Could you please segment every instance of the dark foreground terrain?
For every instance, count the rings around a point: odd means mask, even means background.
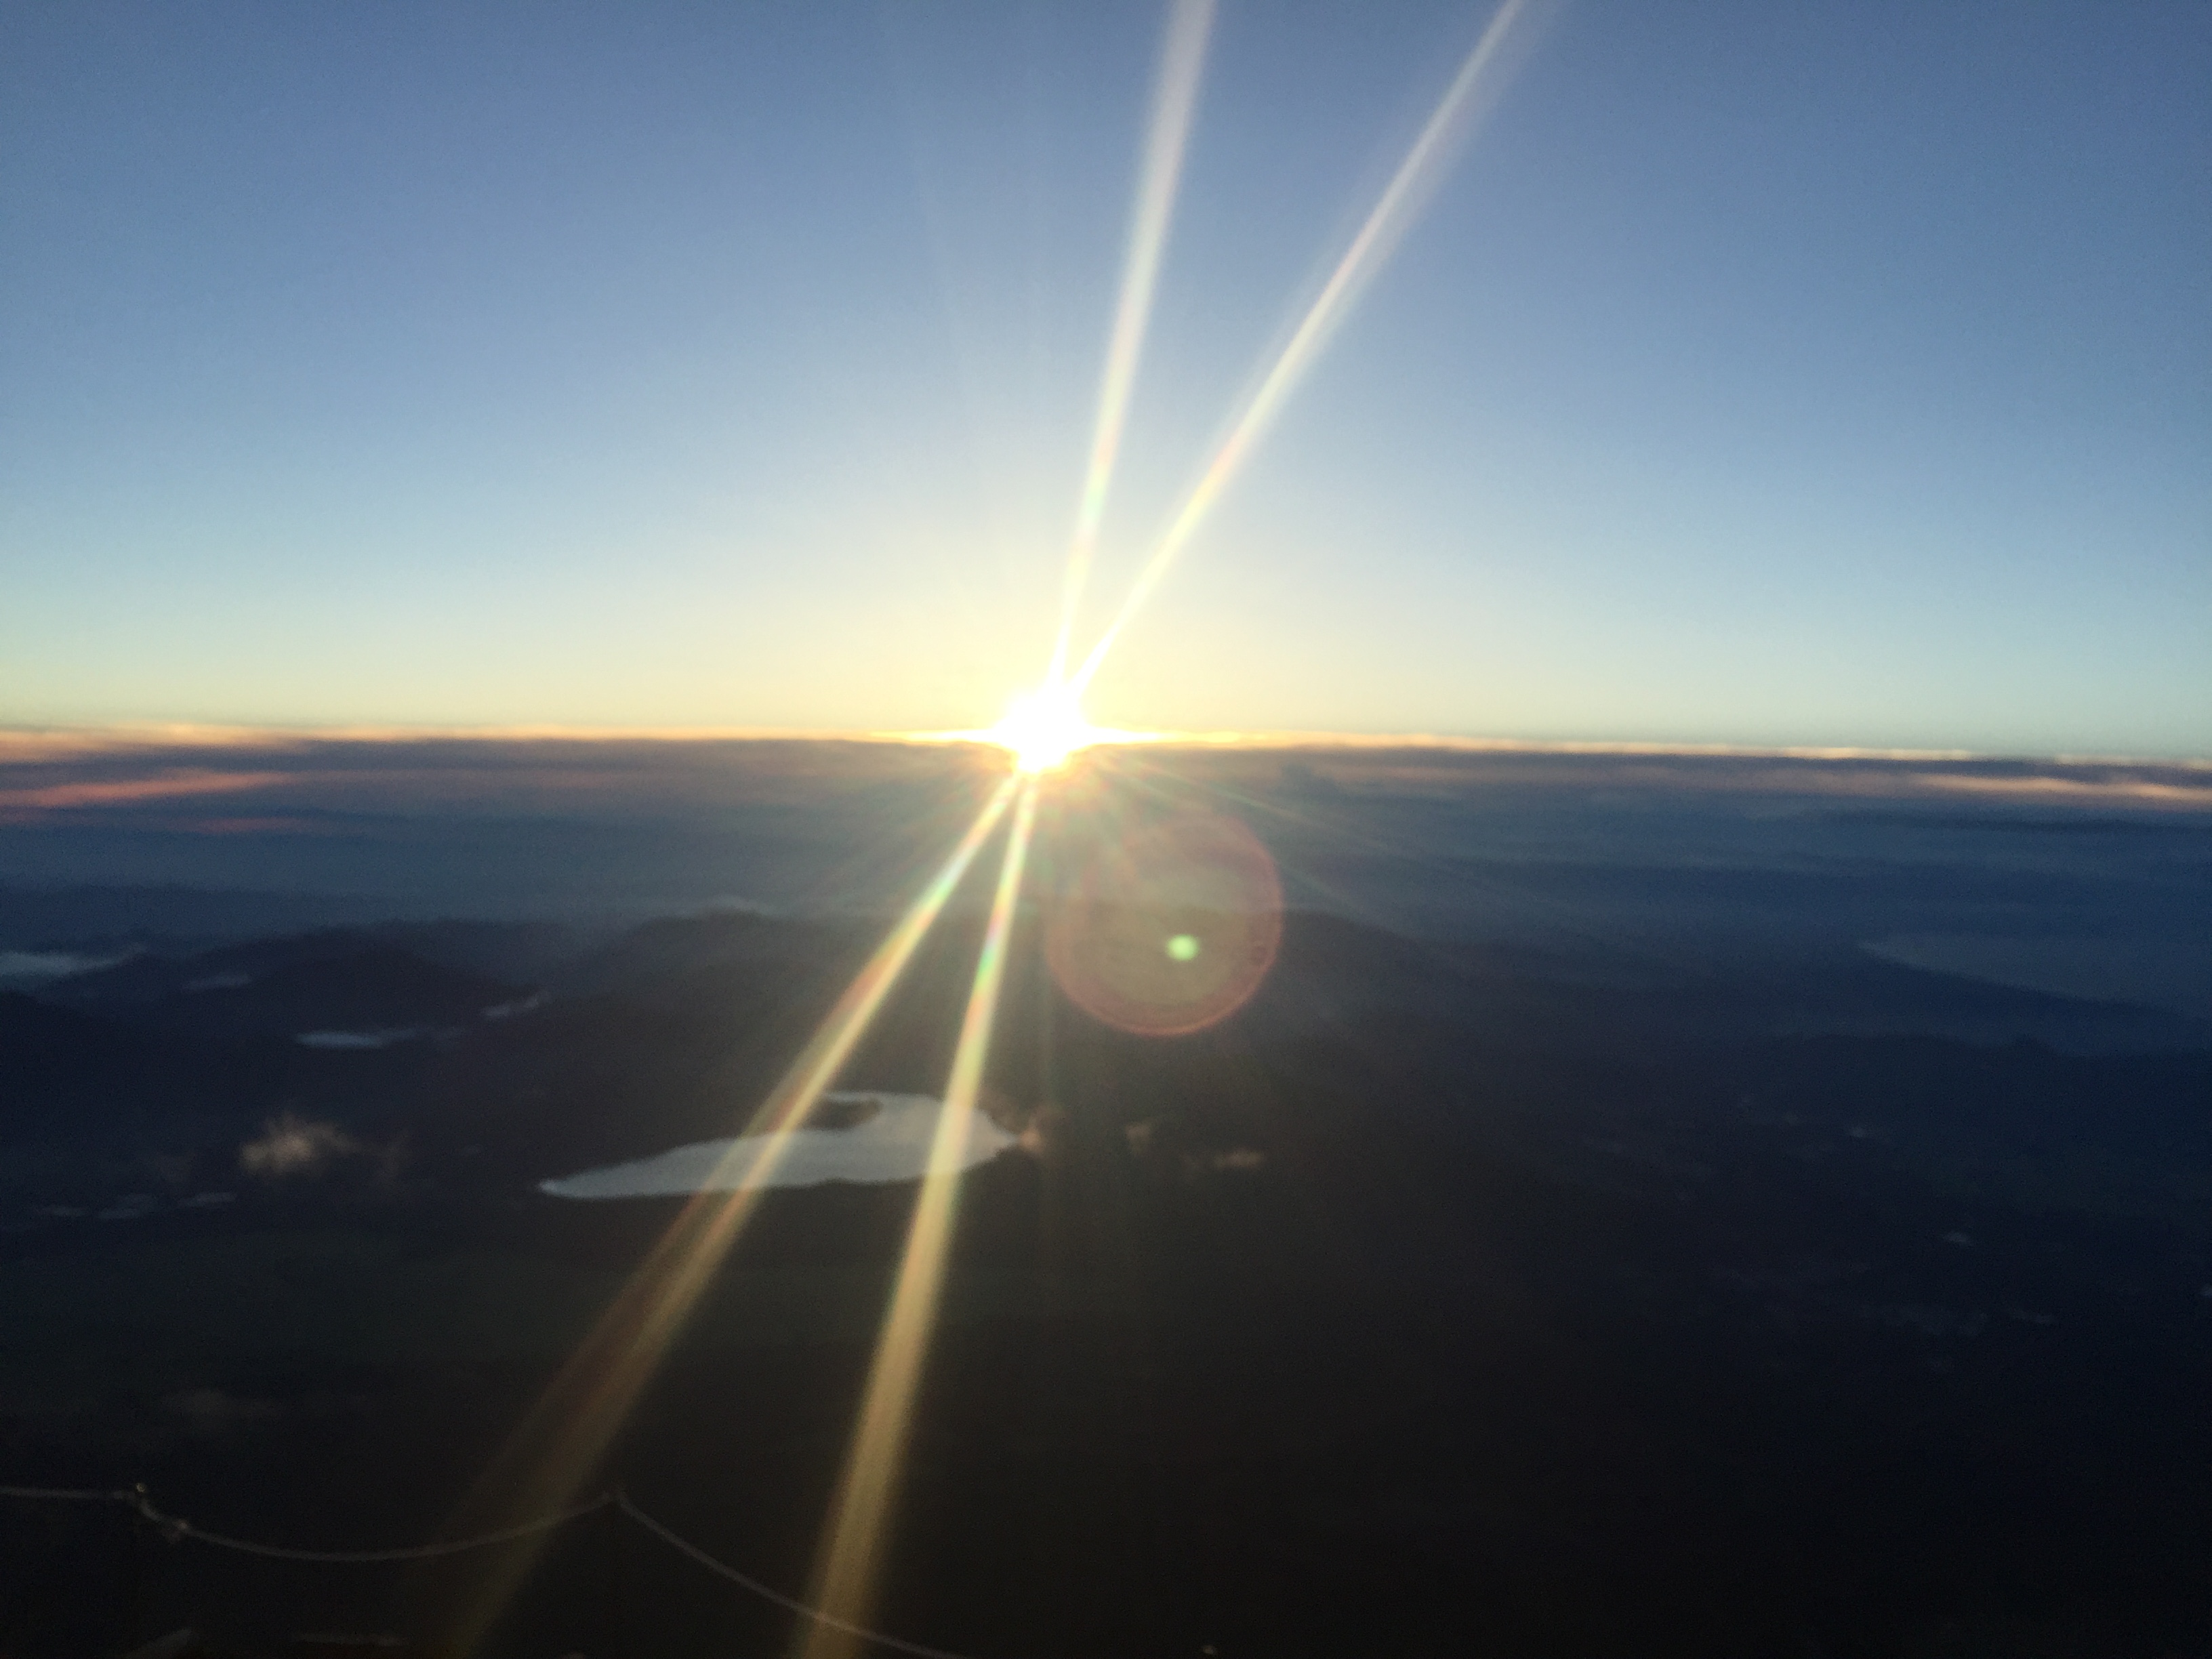
[[[1850,947],[1850,937],[1642,928],[1632,940],[1401,932],[1300,908],[1259,996],[1214,1030],[1170,1041],[1125,1036],[1080,1015],[1045,976],[1025,918],[991,1073],[992,1110],[1024,1141],[963,1178],[955,1263],[927,1378],[878,1623],[908,1639],[969,1655],[2212,1655],[2212,1054],[2190,1018],[1939,974]],[[17,940],[118,959],[0,995],[0,1480],[75,1488],[146,1485],[160,1509],[222,1534],[310,1548],[374,1548],[437,1536],[558,1364],[676,1212],[676,1200],[562,1201],[537,1182],[738,1128],[878,935],[878,923],[726,912],[647,922],[428,923],[125,939],[130,896],[106,892],[93,937]],[[608,1488],[769,1586],[802,1594],[915,1188],[823,1185],[769,1198],[585,1496]],[[276,1651],[301,1632],[427,1634],[485,1563],[305,1565],[161,1536],[116,1505],[0,1502],[0,1654],[99,1654],[188,1624],[241,1652]],[[788,1648],[792,1619],[604,1510],[555,1534],[494,1644],[498,1654],[766,1655]],[[927,950],[846,1079],[860,1088],[939,1093],[979,931],[971,906]],[[1678,873],[1668,916],[1721,914],[1744,887]]]

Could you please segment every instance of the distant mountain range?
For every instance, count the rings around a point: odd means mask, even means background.
[[[1171,1041],[1129,1036],[1084,1017],[1041,970],[1032,914],[1018,928],[988,1091],[1022,1142],[963,1177],[960,1226],[883,1618],[917,1639],[972,1652],[1811,1652],[2191,1651],[2212,1526],[2212,1045],[2189,1019],[1925,972],[1828,945],[1726,952],[1705,933],[1639,943],[1422,939],[1302,908],[1256,998],[1217,1028]],[[66,1486],[149,1480],[170,1507],[247,1536],[350,1543],[428,1537],[672,1212],[670,1200],[564,1201],[537,1183],[738,1131],[877,939],[875,923],[729,910],[623,925],[365,921],[180,946],[143,935],[130,957],[0,999],[0,1471]],[[781,1192],[766,1203],[609,1468],[721,1555],[799,1590],[914,1189],[896,1181]],[[144,1616],[257,1642],[311,1628],[403,1628],[424,1603],[402,1572],[223,1578],[186,1548],[143,1568]],[[33,1653],[114,1644],[115,1553],[89,1522],[0,1511],[0,1638]],[[897,1094],[941,1091],[980,937],[972,906],[932,937],[842,1081]],[[764,1650],[785,1636],[777,1613],[677,1562],[633,1563],[637,1652]],[[498,1652],[563,1651],[608,1641],[602,1568],[564,1543],[532,1581]]]

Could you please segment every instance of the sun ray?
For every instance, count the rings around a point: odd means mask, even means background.
[[[1038,785],[1025,781],[1007,843],[933,1145],[890,1301],[888,1304],[847,1459],[830,1507],[811,1601],[848,1623],[866,1623],[877,1581],[884,1528],[896,1498],[915,1397],[941,1297],[945,1262],[956,1222],[962,1150],[969,1134],[990,1044],[1014,919],[1036,817]],[[800,1650],[802,1659],[846,1659],[860,1645],[848,1632],[823,1624],[811,1626]]]
[[[1170,223],[1214,12],[1214,0],[1172,0],[1163,46],[1138,191],[1133,203],[1117,306],[1104,365],[1090,457],[1068,551],[1059,623],[1046,684],[1054,687],[1062,681],[1077,608],[1087,582],[1149,321],[1152,297]]]
[[[849,986],[744,1133],[769,1139],[757,1175],[772,1169],[809,1111],[847,1063],[926,933],[1011,805],[1013,818],[932,1152],[817,1562],[816,1601],[848,1619],[864,1615],[876,1585],[884,1527],[895,1503],[917,1389],[934,1324],[956,1215],[959,1153],[972,1127],[1036,813],[1040,775],[1088,744],[1135,737],[1088,726],[1079,700],[1114,646],[1159,585],[1413,217],[1452,149],[1502,82],[1498,65],[1517,21],[1535,0],[1504,0],[1298,326],[1266,372],[1106,628],[1073,676],[1066,671],[1075,616],[1090,574],[1141,353],[1198,93],[1215,0],[1172,0],[1085,475],[1070,544],[1048,678],[988,732],[952,734],[1003,744],[1016,763],[949,857]],[[730,1193],[702,1192],[688,1203],[546,1390],[463,1507],[542,1508],[567,1503],[596,1468],[703,1291],[757,1206],[758,1187]],[[482,1638],[535,1559],[517,1550],[490,1576],[462,1630],[464,1648]],[[830,1659],[851,1648],[851,1638],[817,1626],[804,1644],[809,1659]]]
[[[1305,315],[1247,401],[1219,448],[1137,577],[1127,598],[1068,684],[1079,698],[1129,623],[1146,603],[1219,499],[1230,481],[1279,412],[1290,394],[1407,229],[1468,131],[1503,88],[1505,48],[1530,0],[1504,0]]]
[[[1004,779],[950,854],[855,977],[741,1133],[771,1138],[755,1172],[757,1183],[735,1192],[702,1191],[689,1201],[547,1388],[462,1506],[463,1517],[541,1512],[567,1506],[593,1474],[700,1296],[757,1206],[760,1185],[790,1144],[790,1136],[842,1070],[917,949],[1023,786],[1019,778]],[[536,1548],[517,1548],[488,1572],[459,1620],[458,1651],[471,1651],[499,1615],[536,1559]],[[755,1154],[734,1146],[718,1174]]]

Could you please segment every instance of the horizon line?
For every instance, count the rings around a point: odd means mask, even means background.
[[[988,730],[971,728],[944,730],[734,726],[627,726],[552,722],[460,724],[356,722],[311,725],[169,721],[40,725],[0,723],[0,764],[166,748],[277,748],[289,744],[424,742],[665,743],[847,743],[924,746],[995,745]],[[1937,763],[2028,762],[2057,765],[2154,766],[2212,771],[2212,757],[1812,744],[1754,744],[1642,739],[1540,738],[1419,732],[1367,732],[1302,729],[1141,731],[1097,728],[1096,746],[1279,750],[1430,750],[1449,753]]]

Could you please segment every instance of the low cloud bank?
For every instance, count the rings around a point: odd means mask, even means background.
[[[412,1026],[357,1030],[325,1030],[299,1033],[293,1040],[300,1046],[323,1050],[364,1050],[379,1049],[421,1038],[429,1034],[427,1027]]]
[[[0,989],[21,988],[44,984],[74,975],[106,968],[125,958],[118,955],[97,956],[62,951],[0,951]]]
[[[0,823],[145,820],[177,830],[214,821],[191,802],[250,793],[255,818],[238,819],[235,799],[217,808],[235,828],[333,831],[361,815],[575,814],[600,822],[710,822],[734,810],[868,803],[885,787],[939,787],[962,778],[988,783],[1004,766],[995,750],[890,739],[561,733],[288,732],[207,731],[0,732]],[[1729,794],[1769,793],[2212,810],[2212,759],[1985,755],[1960,750],[1532,742],[1443,737],[1226,734],[1095,751],[1097,765],[1164,771],[1192,780],[1261,778],[1318,790],[1606,787]]]
[[[173,732],[0,733],[0,858],[15,890],[156,884],[322,896],[287,926],[392,916],[626,915],[690,910],[734,890],[773,910],[817,908],[833,891],[842,909],[891,909],[911,898],[917,863],[958,837],[1004,769],[1004,756],[972,746],[896,741],[507,734]],[[1894,813],[1939,817],[1966,826],[2045,819],[2062,830],[2100,819],[2193,834],[2212,825],[2212,762],[1988,757],[1954,752],[1511,744],[1449,738],[1267,739],[1243,736],[1220,742],[1115,746],[1079,759],[1077,777],[1183,798],[1248,817],[1263,836],[1323,835],[1351,811],[1446,802],[1526,814],[1602,811],[1607,823],[1644,810],[1759,822]],[[1421,855],[1464,852],[1464,825],[1431,817],[1391,832],[1416,834]],[[0,944],[30,951],[95,937],[19,923],[0,932]]]

